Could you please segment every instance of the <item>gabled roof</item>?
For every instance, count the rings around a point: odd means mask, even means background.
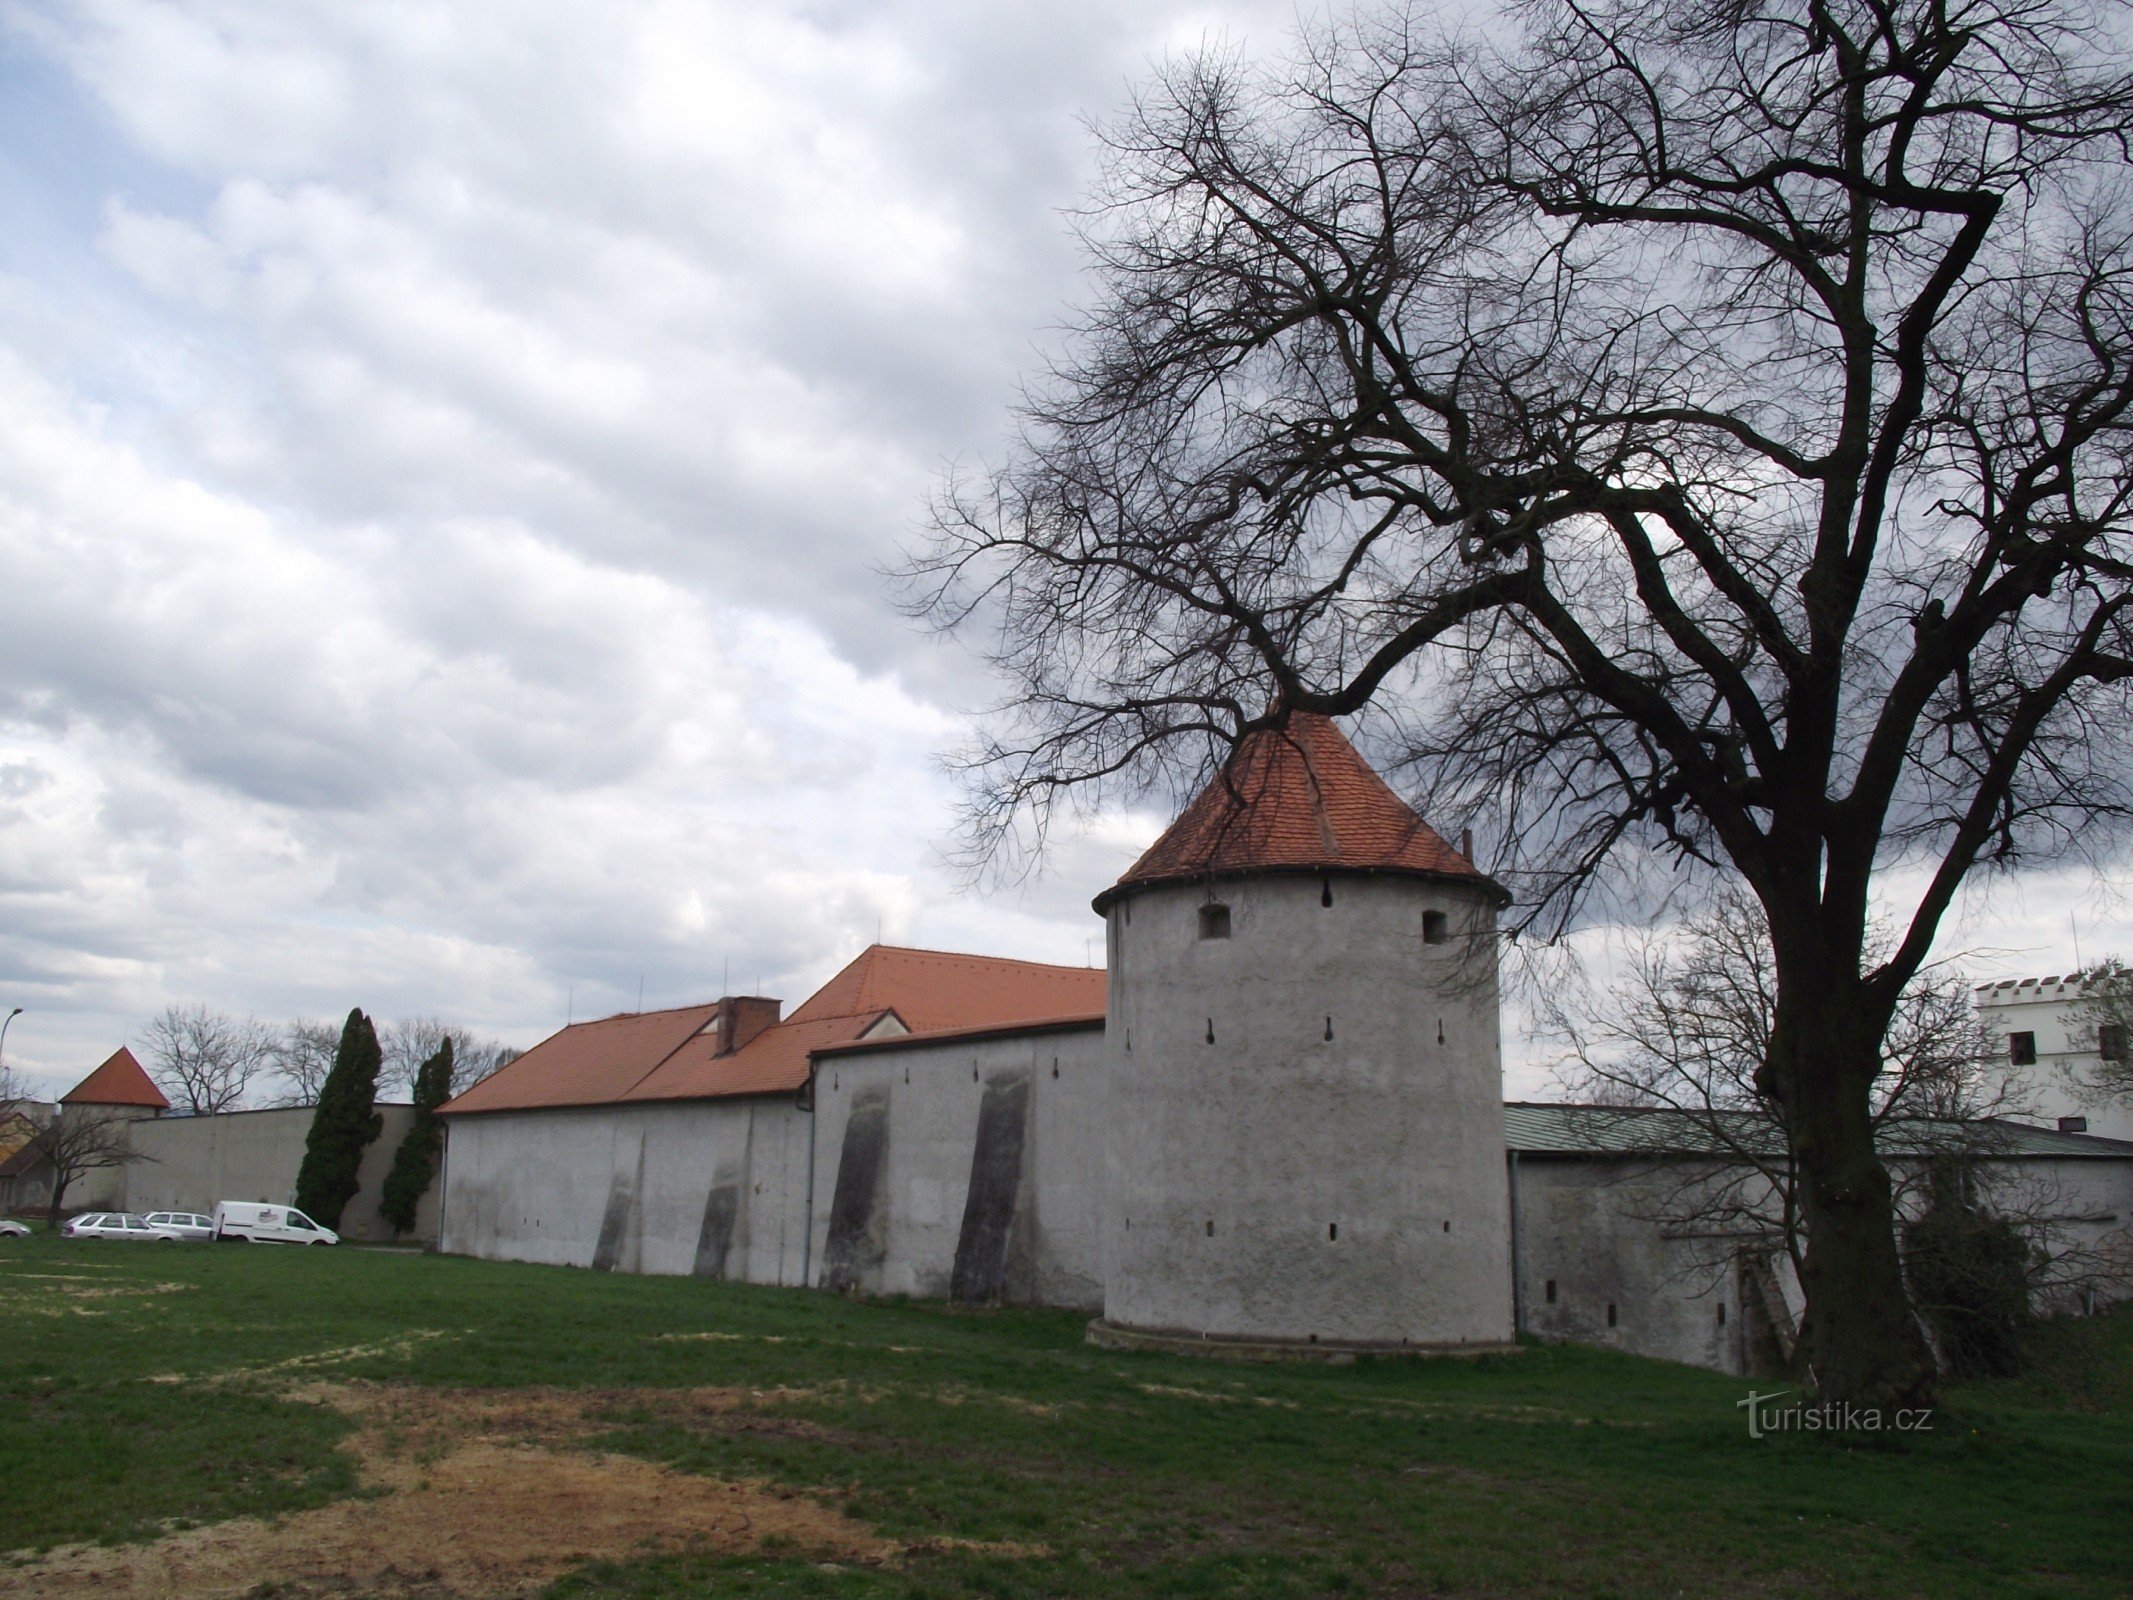
[[[170,1102],[156,1087],[128,1048],[122,1046],[61,1098],[61,1104],[149,1107],[158,1110],[169,1109]]]
[[[1070,1013],[1103,1011],[1107,976],[1100,970],[874,944],[860,954],[782,1022],[767,1029],[731,1056],[717,1057],[713,1039],[692,1040],[625,1097],[630,1102],[796,1090],[806,1082],[811,1053],[857,1040],[892,1012],[912,1036],[967,1029],[1009,1026]]]
[[[893,1009],[912,1034],[1006,1024],[1027,1019],[1103,1011],[1106,1001],[1107,976],[1103,968],[1063,966],[1012,959],[879,945],[871,946],[793,1013],[794,1022],[832,1015],[876,1015]]]
[[[715,1003],[647,1013],[632,1013],[565,1027],[441,1107],[446,1113],[600,1104],[616,1101],[701,1029],[718,1013]]]
[[[1212,781],[1129,870],[1094,902],[1099,911],[1122,892],[1149,884],[1255,872],[1345,870],[1462,879],[1502,894],[1500,889],[1430,827],[1375,772],[1327,716],[1297,713],[1283,727],[1261,729],[1247,735]]]
[[[1100,969],[1064,967],[1022,961],[875,945],[865,950],[783,1021],[766,1028],[729,1056],[717,1054],[719,1041],[702,1030],[718,1009],[714,1004],[640,1016],[627,1015],[565,1029],[441,1108],[450,1114],[575,1105],[638,1103],[797,1091],[806,1081],[812,1052],[858,1039],[891,1013],[914,1034],[993,1026],[1103,1010],[1106,974]]]

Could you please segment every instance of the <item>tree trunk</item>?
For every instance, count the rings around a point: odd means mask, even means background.
[[[1835,984],[1818,987],[1805,1004],[1790,1004],[1781,991],[1771,1047],[1772,1084],[1783,1101],[1798,1168],[1799,1198],[1808,1241],[1801,1275],[1806,1304],[1798,1349],[1805,1376],[1820,1400],[1888,1410],[1931,1404],[1937,1375],[1932,1353],[1909,1303],[1897,1246],[1892,1184],[1874,1147],[1869,1095],[1880,1068],[1879,1032],[1862,997]]]

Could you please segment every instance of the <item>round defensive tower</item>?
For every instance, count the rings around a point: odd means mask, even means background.
[[[1403,804],[1328,718],[1294,715],[1285,728],[1251,734],[1204,792],[1094,907],[1107,919],[1109,1075],[1104,1315],[1091,1331],[1102,1342],[1214,1347],[1232,1343],[1314,1350],[1480,1350],[1512,1344],[1512,1292],[1494,932],[1504,892]]]

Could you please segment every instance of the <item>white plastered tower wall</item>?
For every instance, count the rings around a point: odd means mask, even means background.
[[[1982,986],[1975,995],[1979,1016],[2007,1066],[2011,1082],[2026,1098],[2016,1114],[2029,1121],[2118,1140],[2133,1140],[2133,1099],[2098,1094],[2092,1084],[2101,1066],[2093,1022],[2082,1017],[2084,990],[2079,973],[2038,979],[2010,980]],[[2026,1034],[2027,1049],[2017,1053],[2014,1042]]]
[[[1104,1320],[1097,1331],[1335,1347],[1479,1350],[1511,1344],[1512,1302],[1492,887],[1395,873],[1271,871],[1122,889],[1106,906],[1110,979]]]

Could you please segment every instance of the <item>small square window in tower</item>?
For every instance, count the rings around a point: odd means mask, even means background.
[[[1442,911],[1424,911],[1423,916],[1423,939],[1426,944],[1440,944],[1448,941],[1449,935],[1448,914]]]
[[[2016,1066],[2034,1065],[2037,1061],[2035,1034],[2029,1031],[2019,1031],[2008,1034],[2009,1055],[2010,1063]]]
[[[1231,936],[1231,909],[1225,904],[1206,904],[1198,909],[1198,937],[1202,940],[1227,939]]]

